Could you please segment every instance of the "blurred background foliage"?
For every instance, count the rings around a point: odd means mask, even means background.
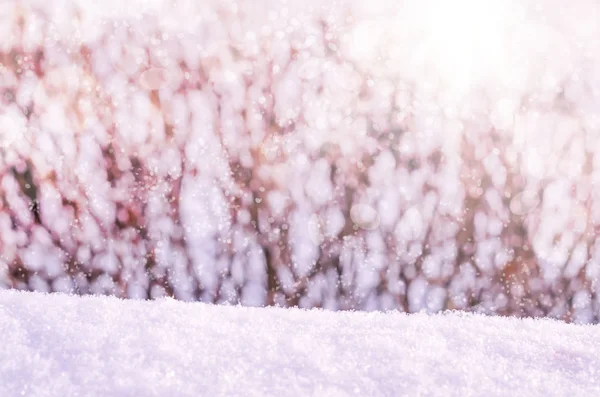
[[[600,303],[596,289],[600,267],[598,180],[600,176],[598,118],[591,109],[598,103],[598,68],[594,68],[597,41],[547,30],[543,40],[503,58],[502,74],[471,74],[467,84],[449,80],[448,58],[440,57],[434,30],[422,33],[406,8],[348,1],[334,4],[213,1],[132,3],[116,7],[75,0],[60,2],[2,2],[0,11],[0,287],[150,299],[164,296],[209,302],[367,310],[437,311],[456,309],[515,316],[550,316],[568,321],[598,322]],[[452,65],[461,71],[468,66],[457,60]],[[533,24],[525,14],[521,29]],[[548,52],[557,58],[550,64],[546,59]],[[421,55],[421,46],[435,54]],[[507,36],[505,48],[515,42]]]

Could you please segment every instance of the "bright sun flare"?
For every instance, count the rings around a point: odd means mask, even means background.
[[[476,0],[441,1],[432,2],[431,8],[422,16],[424,38],[416,55],[419,63],[427,60],[418,57],[424,57],[433,62],[441,80],[452,90],[461,93],[470,89],[474,84],[481,83],[491,78],[500,79],[507,79],[507,65],[510,55],[508,49],[511,26],[515,19],[514,8],[507,2],[484,2]]]
[[[436,0],[405,2],[394,15],[390,11],[377,23],[359,24],[355,27],[349,44],[356,57],[366,63],[378,64],[382,51],[391,59],[398,76],[416,79],[420,84],[427,79],[437,79],[450,92],[462,96],[474,87],[489,84],[491,80],[494,85],[512,85],[516,75],[513,65],[519,60],[513,50],[518,45],[515,40],[519,24],[525,16],[523,7],[511,1],[495,2],[472,0],[441,1]]]

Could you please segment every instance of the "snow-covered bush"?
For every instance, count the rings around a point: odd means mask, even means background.
[[[167,295],[185,300],[343,309],[388,309],[437,311],[448,308],[518,315],[547,315],[574,321],[598,321],[600,308],[595,288],[600,269],[600,250],[596,230],[600,221],[600,200],[594,187],[600,176],[598,118],[594,113],[599,93],[597,29],[593,23],[577,29],[573,21],[598,12],[598,6],[582,0],[566,11],[550,1],[542,13],[526,0],[521,13],[481,25],[482,14],[469,19],[486,40],[448,33],[458,31],[438,15],[449,10],[386,1],[364,2],[237,2],[231,1],[117,2],[95,5],[83,0],[2,2],[0,14],[0,284],[12,288],[149,298]]]

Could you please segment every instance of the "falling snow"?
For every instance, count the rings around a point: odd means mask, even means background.
[[[600,200],[595,187],[600,177],[600,122],[596,111],[600,102],[600,5],[589,0],[535,2],[527,0],[485,3],[473,0],[439,1],[201,1],[127,1],[52,0],[0,3],[0,287],[39,291],[110,295],[145,299],[171,297],[181,300],[264,306],[367,310],[394,309],[411,312],[455,309],[502,315],[550,317],[572,322],[594,323],[600,319],[600,296],[595,289],[600,276]]]

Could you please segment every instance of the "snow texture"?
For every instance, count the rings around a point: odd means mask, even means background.
[[[453,313],[443,315],[309,311],[294,309],[229,307],[162,299],[154,302],[117,299],[113,297],[76,297],[65,295],[1,291],[0,296],[0,330],[4,344],[0,352],[0,395],[4,397],[21,396],[321,396],[585,396],[600,395],[600,329],[594,326],[571,325],[551,320],[505,318]]]

